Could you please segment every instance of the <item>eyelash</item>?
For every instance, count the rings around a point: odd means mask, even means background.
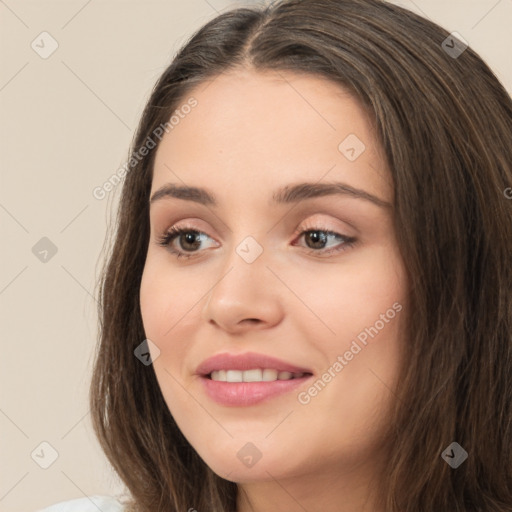
[[[176,255],[177,259],[182,258],[188,259],[195,256],[198,252],[190,253],[186,253],[174,249],[171,245],[172,242],[181,235],[185,233],[193,233],[197,235],[202,235],[209,236],[204,233],[194,228],[185,226],[181,227],[172,226],[170,229],[157,238],[157,245],[165,247],[173,254]],[[315,253],[328,254],[337,253],[353,247],[356,242],[356,238],[347,236],[322,227],[316,226],[318,227],[300,228],[294,233],[294,236],[298,235],[301,237],[307,233],[316,232],[324,233],[325,235],[337,237],[343,241],[343,244],[336,249],[331,249],[327,250],[323,249],[318,250],[312,249],[309,250]]]

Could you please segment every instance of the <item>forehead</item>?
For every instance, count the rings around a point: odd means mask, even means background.
[[[170,181],[217,187],[239,187],[243,181],[246,187],[256,186],[261,189],[263,183],[275,186],[301,181],[348,181],[353,187],[360,187],[389,200],[391,192],[390,177],[369,116],[357,101],[341,86],[321,77],[285,72],[237,70],[219,75],[197,86],[188,93],[177,107],[175,121],[160,143],[155,160],[152,191]],[[192,99],[196,102],[194,108],[179,109]]]

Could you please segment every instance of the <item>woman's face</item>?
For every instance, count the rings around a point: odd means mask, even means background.
[[[405,273],[392,226],[393,193],[390,175],[375,136],[362,108],[340,86],[316,77],[284,73],[238,71],[224,74],[196,88],[183,100],[170,130],[163,136],[155,157],[150,210],[151,234],[140,292],[142,318],[153,358],[154,370],[167,405],[182,432],[204,461],[220,476],[238,482],[291,478],[306,475],[334,474],[374,465],[389,405],[398,397],[395,388],[402,350],[399,328],[404,322],[406,289]],[[281,361],[254,358],[220,359],[212,365],[200,367],[206,360],[219,354],[267,356]],[[189,230],[170,239],[167,247],[158,243],[172,227]],[[185,186],[206,191],[186,191]]]

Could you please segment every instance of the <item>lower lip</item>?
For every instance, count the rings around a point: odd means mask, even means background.
[[[201,378],[208,396],[213,400],[221,405],[237,407],[253,405],[293,390],[313,376],[311,374],[303,377],[287,380],[279,380],[267,382],[237,382],[233,383],[221,381],[215,381],[207,377]]]

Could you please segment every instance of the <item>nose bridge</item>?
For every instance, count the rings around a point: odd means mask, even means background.
[[[261,288],[269,288],[265,284],[271,274],[266,267],[268,263],[267,250],[263,246],[263,244],[258,242],[254,236],[248,235],[243,238],[238,243],[234,243],[230,252],[222,266],[223,270],[218,282],[212,289],[212,293],[217,295],[227,293],[232,294],[233,298],[238,297],[238,300],[243,300],[245,296],[255,298],[261,295]]]
[[[262,216],[254,215],[242,219],[242,212],[239,211],[238,219],[232,224],[229,243],[230,253],[226,256],[225,267],[225,271],[233,267],[249,277],[256,273],[260,278],[264,279],[263,274],[270,272],[264,265],[269,263],[269,249],[270,245],[268,223]],[[244,210],[258,211],[258,208],[246,204]]]
[[[266,324],[276,322],[281,314],[282,306],[282,301],[278,299],[279,287],[276,279],[266,266],[269,262],[268,251],[253,235],[242,236],[242,239],[234,243],[223,265],[217,281],[213,284],[203,308],[202,314],[205,320],[212,321],[226,329],[233,329],[245,320],[258,320]],[[235,240],[237,235],[233,234]]]

